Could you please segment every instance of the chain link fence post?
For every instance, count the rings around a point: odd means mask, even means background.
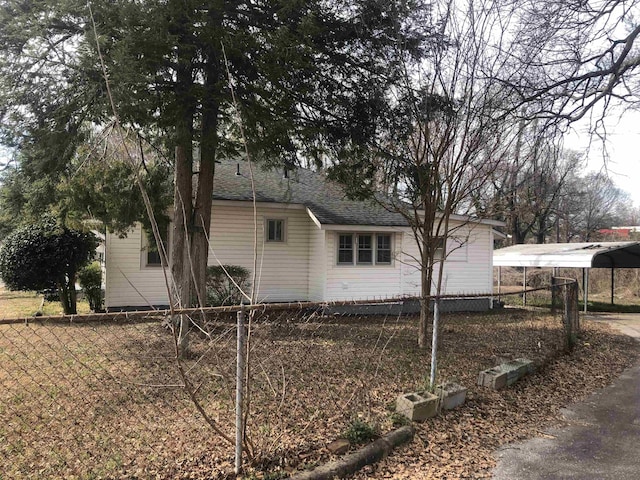
[[[563,320],[565,331],[565,346],[567,350],[572,350],[576,342],[576,339],[579,327],[578,302],[578,282],[576,281],[566,282],[563,288],[564,298],[564,307]]]
[[[438,334],[440,319],[440,297],[436,296],[434,299],[433,310],[433,320],[432,343],[431,359],[430,380],[430,386],[432,389],[435,388],[436,381],[437,363],[437,356]]]
[[[234,470],[236,475],[239,475],[242,469],[243,433],[244,435],[243,420],[244,383],[245,347],[245,308],[243,304],[237,314],[237,354],[236,377],[236,410],[235,427],[236,431],[235,448],[235,466]]]

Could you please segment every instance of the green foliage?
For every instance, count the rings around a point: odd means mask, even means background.
[[[247,294],[250,286],[249,271],[242,266],[230,265],[223,266],[211,266],[207,268],[206,281],[207,304],[212,306],[237,305],[241,303],[245,298],[239,290],[238,286]]]
[[[351,423],[343,435],[352,445],[362,444],[367,443],[377,437],[377,432],[375,427],[359,419],[354,419]]]
[[[94,261],[81,268],[78,273],[78,280],[83,290],[92,311],[96,312],[102,310],[102,269],[100,263],[96,261]]]
[[[9,290],[36,290],[40,291],[54,288],[59,292],[65,313],[75,313],[75,281],[77,271],[89,261],[97,245],[96,237],[92,234],[68,229],[59,225],[52,217],[46,216],[38,223],[26,226],[15,231],[6,238],[0,251],[0,275]]]
[[[391,421],[394,428],[397,428],[410,424],[411,422],[407,417],[397,412],[393,412],[390,416]]]
[[[85,163],[79,173],[60,183],[58,189],[60,196],[58,208],[63,211],[67,222],[77,225],[87,218],[97,219],[110,231],[123,235],[136,222],[141,222],[146,230],[150,230],[150,225],[141,193],[136,181],[134,168],[128,163],[120,160],[102,162],[96,157],[89,162]],[[162,163],[153,163],[140,171],[140,175],[154,210],[160,230],[166,230],[169,220],[165,212],[170,204],[173,190],[171,182],[172,175],[168,166]]]
[[[211,2],[204,9],[201,0],[128,2],[95,2],[92,7],[99,39],[95,38],[85,3],[74,0],[53,3],[10,0],[0,5],[0,84],[5,88],[0,94],[0,140],[19,148],[31,179],[64,173],[94,128],[105,126],[112,114],[97,53],[98,41],[108,71],[113,98],[122,124],[159,140],[156,146],[172,156],[177,143],[197,147],[210,158],[236,157],[243,149],[227,84],[227,66],[234,80],[236,97],[241,108],[244,134],[256,159],[275,164],[301,156],[320,162],[328,154],[345,159],[359,152],[364,155],[375,142],[381,129],[392,127],[389,119],[400,113],[388,88],[401,82],[408,63],[420,61],[439,40],[438,30],[430,25],[428,5],[422,0],[324,2],[317,0],[248,3],[241,8],[234,2]]]

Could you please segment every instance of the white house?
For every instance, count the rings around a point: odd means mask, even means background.
[[[257,214],[254,222],[251,183],[248,166],[232,161],[216,165],[208,263],[240,265],[253,270],[255,222],[258,230],[258,282],[258,298],[264,302],[357,300],[420,295],[420,274],[417,244],[406,221],[400,214],[388,211],[374,203],[346,199],[344,188],[327,180],[323,174],[300,168],[285,173],[254,168]],[[157,256],[148,251],[146,236],[138,224],[124,239],[109,233],[106,238],[106,307],[110,309],[158,306],[168,304],[163,275]],[[493,287],[493,227],[503,223],[496,221],[453,217],[454,237],[448,244],[451,251],[445,263],[444,288],[446,294],[490,293]]]

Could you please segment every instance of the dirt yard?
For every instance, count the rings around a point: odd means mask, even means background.
[[[5,463],[5,478],[145,479],[150,478],[232,478],[233,448],[207,425],[185,391],[185,378],[211,421],[227,436],[233,437],[235,359],[235,327],[229,318],[210,323],[211,336],[192,335],[191,356],[181,364],[185,376],[180,376],[171,334],[158,322],[134,323],[130,321],[84,324],[28,324],[0,325],[0,451]],[[563,356],[560,318],[516,309],[492,314],[454,314],[443,317],[438,376],[440,380],[454,379],[470,388],[465,406],[418,425],[416,439],[383,462],[358,474],[358,478],[483,478],[493,465],[492,451],[502,443],[537,434],[545,423],[556,421],[560,407],[606,384],[637,358],[638,348],[631,340],[613,333],[601,325],[586,323],[578,345],[573,354]],[[296,470],[313,467],[331,458],[325,445],[348,431],[356,419],[383,434],[401,421],[393,411],[394,399],[401,393],[425,387],[431,354],[416,347],[416,318],[391,316],[363,317],[323,317],[313,313],[287,312],[255,319],[250,338],[251,346],[248,434],[251,459],[246,460],[246,478],[284,478]],[[503,392],[494,392],[474,386],[478,372],[495,365],[502,357],[523,357],[533,359],[539,372]]]

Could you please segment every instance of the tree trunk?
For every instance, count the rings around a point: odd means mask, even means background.
[[[194,289],[199,306],[206,306],[206,271],[208,259],[213,187],[217,146],[218,139],[217,135],[219,106],[216,100],[218,80],[218,66],[214,52],[209,52],[207,64],[205,69],[206,79],[204,100],[202,108],[201,153],[196,198],[194,209],[194,223],[191,241],[193,256],[194,276]]]
[[[69,302],[70,314],[77,314],[77,294],[75,286],[76,276],[74,275],[69,275],[68,282],[68,289],[67,287]]]
[[[67,290],[67,286],[65,282],[58,285],[58,292],[60,301],[63,308],[63,314],[67,315],[71,314],[70,307],[68,300]]]
[[[430,316],[430,282],[428,278],[429,276],[427,272],[428,267],[421,267],[421,282],[420,311],[419,329],[418,338],[418,346],[421,348],[426,348],[428,344],[428,327]]]
[[[193,124],[196,111],[196,100],[194,96],[193,64],[197,49],[192,44],[191,31],[193,27],[188,12],[178,5],[178,11],[182,13],[175,21],[174,30],[180,38],[178,43],[174,106],[176,110],[175,139],[175,178],[173,232],[171,252],[171,286],[177,306],[183,308],[191,306],[192,296],[192,274],[193,256],[191,250],[190,240],[193,224],[193,188],[192,184],[193,168]],[[183,355],[188,350],[188,333],[191,320],[183,315],[173,321],[178,328],[178,354]]]
[[[176,146],[173,233],[171,268],[174,292],[179,308],[186,308],[190,306],[191,294],[191,267],[192,259],[190,255],[189,234],[192,210],[192,184],[191,175],[192,165],[190,152],[186,152],[183,145]],[[181,314],[179,320],[178,348],[181,355],[188,350],[188,331],[190,323],[187,316]]]
[[[429,253],[433,250],[432,246],[433,240],[432,235],[423,228],[422,235],[421,264],[421,275],[420,316],[418,338],[418,347],[425,348],[429,345],[428,338],[428,328],[430,317],[431,289],[431,283],[433,276],[433,255]]]
[[[65,315],[72,315],[77,314],[77,297],[75,287],[75,276],[70,276],[69,278],[64,280],[57,285],[59,297]]]

